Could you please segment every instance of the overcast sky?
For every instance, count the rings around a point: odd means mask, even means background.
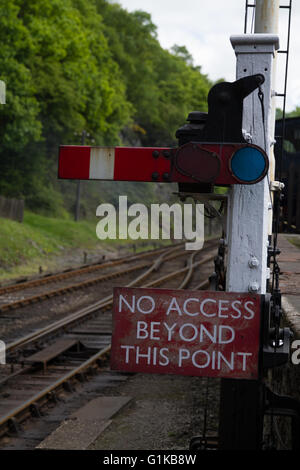
[[[231,34],[243,34],[244,28],[245,0],[115,0],[129,11],[141,9],[150,13],[153,21],[158,29],[158,38],[163,48],[168,49],[174,44],[185,45],[194,58],[195,65],[200,65],[203,73],[207,74],[213,81],[222,78],[228,81],[235,81],[235,56],[229,39]],[[300,0],[293,0],[292,14],[288,82],[287,95],[287,111],[290,111],[300,104]],[[281,8],[279,26],[280,48],[285,50],[286,44],[288,21],[288,10]],[[276,92],[283,93],[284,79],[285,54],[278,54],[278,74]],[[249,8],[249,23],[248,32],[250,32],[252,12]],[[282,107],[282,99],[277,98],[277,107]],[[289,4],[288,0],[281,0],[280,5]]]

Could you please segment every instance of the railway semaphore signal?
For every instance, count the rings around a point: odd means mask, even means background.
[[[219,185],[230,186],[226,241],[227,252],[226,290],[221,297],[221,310],[214,309],[216,300],[209,290],[201,292],[202,303],[210,302],[212,310],[197,308],[198,296],[185,299],[186,291],[169,292],[170,297],[165,301],[179,321],[172,324],[167,323],[169,308],[164,305],[156,308],[163,297],[163,292],[139,289],[137,295],[124,288],[115,295],[115,319],[124,322],[124,330],[116,323],[112,363],[121,368],[120,350],[125,351],[125,370],[144,370],[139,361],[152,361],[152,366],[162,365],[168,359],[166,350],[177,353],[180,362],[169,362],[179,373],[184,360],[185,369],[191,372],[193,364],[199,375],[206,376],[200,357],[206,357],[211,346],[209,339],[207,349],[180,348],[178,343],[172,344],[172,331],[178,329],[177,336],[188,343],[199,340],[198,336],[205,327],[200,314],[209,316],[212,330],[207,335],[217,348],[209,359],[211,367],[210,376],[222,377],[219,436],[218,441],[219,449],[261,449],[263,444],[263,423],[265,411],[287,413],[287,406],[293,406],[296,442],[300,440],[300,422],[299,405],[273,394],[266,385],[263,378],[265,370],[286,363],[289,356],[289,328],[280,328],[280,294],[267,292],[267,282],[270,276],[267,264],[272,214],[272,191],[276,184],[272,180],[274,165],[271,149],[272,129],[270,111],[272,107],[272,77],[275,53],[279,46],[279,37],[270,30],[260,31],[258,26],[255,34],[232,36],[231,41],[237,57],[237,81],[216,84],[210,91],[208,98],[208,113],[192,112],[188,117],[189,123],[177,130],[178,147],[140,148],[72,146],[60,146],[58,178],[124,181],[144,181],[158,183],[179,183],[179,194],[204,193],[213,199],[213,187]],[[212,335],[221,327],[214,318],[226,318],[233,315],[236,326],[227,325],[228,331],[240,332],[242,315],[237,317],[239,309],[230,310],[230,300],[235,307],[243,295],[250,303],[257,299],[257,308],[253,310],[256,331],[249,329],[248,335],[255,334],[254,350],[237,351],[233,332],[227,358],[240,356],[257,358],[249,363],[256,373],[248,374],[246,361],[238,365],[231,377],[226,367],[216,373],[222,337]],[[147,320],[134,321],[137,313],[134,295],[141,296],[137,302],[142,314],[147,314]],[[199,437],[190,444],[193,450],[203,448],[203,441]],[[161,350],[156,343],[142,343],[145,338],[156,341],[163,339]],[[184,312],[194,320],[187,323],[181,323]],[[126,311],[119,308],[121,296],[125,299]],[[187,303],[197,309],[185,311]],[[265,9],[267,18],[271,17],[270,10]],[[259,6],[267,2],[256,0]]]
[[[58,177],[64,179],[131,181],[190,184],[195,184],[193,188],[199,193],[199,183],[202,191],[205,184],[214,185],[253,184],[259,182],[266,176],[269,166],[268,157],[264,150],[257,146],[246,142],[242,132],[242,119],[243,99],[264,82],[264,75],[258,74],[253,76],[245,77],[232,83],[223,83],[215,85],[211,90],[208,96],[209,109],[208,114],[194,112],[189,115],[190,124],[184,126],[177,131],[176,135],[179,140],[179,148],[125,147],[61,146],[59,152],[59,162]],[[200,114],[201,120],[197,118]]]

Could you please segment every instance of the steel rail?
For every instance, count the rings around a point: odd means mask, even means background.
[[[57,289],[49,291],[9,303],[0,306],[0,313],[26,306],[27,305],[45,300],[55,296],[59,296],[72,291],[88,287],[98,283],[112,279],[138,270],[143,269],[149,266],[149,261],[138,265],[129,267],[124,270],[106,274],[96,278],[84,281],[67,286]]]
[[[40,339],[62,328],[64,328],[70,324],[83,318],[90,313],[94,312],[94,309],[90,312],[89,306],[64,319],[58,321],[48,327],[43,328],[20,339],[7,345],[6,352],[11,352],[20,347]],[[158,270],[163,261],[167,261],[183,255],[186,253],[173,254],[166,256],[169,252],[164,252],[151,266],[148,270],[143,273],[126,286],[129,287],[133,286],[150,275],[154,271]],[[32,370],[32,367],[27,367],[16,372],[0,380],[0,385],[2,385],[15,376],[20,375]],[[112,302],[112,294],[99,302],[98,301],[96,310],[110,306]],[[96,303],[91,306],[95,307]],[[192,255],[194,257],[197,252]],[[78,318],[77,314],[81,314]],[[178,251],[175,249],[171,251]]]
[[[190,276],[190,269],[194,270],[196,266],[197,267],[201,266],[201,265],[206,263],[211,260],[214,259],[215,255],[212,255],[207,257],[202,260],[185,267],[172,273],[170,273],[166,275],[143,286],[143,287],[147,288],[149,287],[153,287],[164,282],[180,275],[188,271],[189,278]],[[183,284],[186,285],[186,283]]]
[[[193,265],[194,259],[196,255],[196,252],[194,252],[189,259],[188,262],[187,266],[188,268],[187,274],[180,285],[179,285],[178,289],[184,289],[188,283],[189,283],[193,273],[194,269]]]
[[[71,324],[80,320],[86,316],[100,309],[109,307],[112,302],[112,294],[95,303],[83,308],[76,312],[64,318],[25,336],[7,345],[6,349],[6,353],[11,352],[23,346],[39,340],[52,333],[56,332],[62,328],[70,326]],[[163,253],[152,265],[148,270],[129,283],[126,287],[131,287],[137,284],[142,280],[150,276],[153,271],[158,268],[159,264],[163,261],[168,261],[177,257],[185,255],[187,253],[183,252],[176,255],[174,253],[163,259],[167,253]],[[184,268],[184,271],[180,271],[177,275],[184,273],[188,268]],[[176,276],[176,272],[172,273],[173,277]]]
[[[205,280],[201,282],[194,287],[193,290],[202,290],[207,287],[209,287],[210,283],[209,280]]]
[[[9,424],[16,416],[20,415],[32,406],[50,394],[55,390],[86,369],[96,362],[109,352],[111,348],[110,344],[98,352],[71,371],[68,372],[54,382],[43,389],[17,407],[11,410],[5,415],[0,418],[0,435],[5,434],[4,426],[9,426]],[[147,287],[151,285],[156,285],[160,282],[164,282],[181,274],[186,273],[186,275],[179,287],[182,288],[188,284],[195,268],[206,263],[215,257],[213,256],[207,256],[203,259],[197,262],[194,262],[195,255],[199,253],[195,252],[190,257],[186,267],[169,274],[160,277],[160,278],[145,285],[142,287]],[[161,264],[162,260],[156,260],[151,268],[147,271],[148,275]],[[111,305],[114,296],[109,296],[109,299],[104,299],[100,302],[102,305]],[[130,283],[131,287],[136,282],[146,277],[145,273]],[[206,285],[207,281],[204,281],[198,285]]]
[[[75,268],[65,271],[49,275],[44,276],[41,278],[34,279],[5,286],[0,286],[0,295],[20,290],[25,290],[29,288],[58,281],[79,275],[85,274],[91,272],[126,263],[133,262],[137,260],[150,257],[161,253],[166,251],[172,247],[177,246],[181,246],[184,242],[173,245],[169,245],[165,247],[153,250],[150,250],[139,254],[131,255],[114,260],[101,263],[94,263],[88,266],[84,266],[79,268]]]
[[[106,347],[79,366],[61,377],[52,384],[48,386],[34,395],[34,396],[27,400],[17,407],[13,409],[8,413],[0,418],[0,428],[6,424],[10,420],[27,409],[33,404],[37,402],[66,382],[79,373],[101,358],[105,354],[110,351],[111,345],[109,345]],[[0,433],[1,436],[1,430]]]
[[[147,267],[152,264],[148,262],[145,262],[140,264],[123,269],[123,270],[105,274],[101,276],[91,279],[72,284],[68,286],[62,287],[54,290],[48,291],[16,301],[1,305],[0,306],[0,314],[7,311],[16,309],[21,308],[30,304],[43,301],[55,296],[59,296],[72,291],[89,287],[97,283],[103,282],[120,276],[129,274],[130,273]],[[167,253],[180,250],[180,247],[165,250],[158,259],[158,260]],[[184,252],[174,256],[175,257],[179,256],[183,256],[186,254]]]

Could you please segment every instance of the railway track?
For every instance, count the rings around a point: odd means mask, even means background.
[[[52,281],[44,286],[40,284],[37,288],[40,292],[33,292],[30,286],[21,291],[22,295],[26,292],[23,299],[14,299],[9,304],[5,303],[0,315],[0,338],[7,343],[15,340],[20,334],[25,335],[46,326],[52,321],[57,321],[69,314],[77,312],[80,307],[88,306],[107,296],[107,292],[111,292],[111,287],[117,284],[124,285],[139,274],[144,272],[151,268],[150,272],[159,268],[158,262],[164,253],[168,253],[168,259],[179,259],[187,255],[180,245],[172,245],[161,249],[143,253],[120,260],[106,263],[100,266],[101,274],[92,274],[85,269],[84,277],[78,275],[78,271],[74,270],[71,277],[68,276],[67,285],[65,280],[57,281],[54,290]],[[95,267],[99,268],[99,266],[92,266],[93,272]],[[20,291],[16,292],[20,296]],[[155,259],[156,263],[152,264]]]
[[[85,376],[97,372],[109,355],[111,334],[111,310],[113,298],[111,294],[98,301],[44,327],[23,336],[8,344],[6,351],[9,364],[6,373],[0,377],[0,436],[17,431],[20,423],[31,415],[39,416],[41,407],[47,402],[57,400],[57,395],[61,389],[72,389],[72,381],[83,380]],[[168,286],[176,281],[176,287],[182,289],[190,285],[195,270],[210,263],[216,254],[211,252],[217,245],[213,242],[208,244],[207,248],[189,255],[179,247],[166,250],[156,250],[155,260],[151,263],[143,263],[143,268],[137,267],[136,271],[144,270],[125,285],[130,286],[148,287]],[[207,276],[196,283],[192,289],[203,289],[208,285]],[[186,264],[182,267],[172,268],[172,261],[177,263],[183,257],[187,258]],[[159,273],[160,266],[171,265],[168,273],[163,274]]]
[[[152,264],[151,261],[147,261],[148,258],[155,256],[160,256],[164,253],[171,250],[178,251],[183,244],[178,244],[177,246],[167,247],[142,253],[138,255],[134,255],[111,261],[95,264],[74,269],[27,281],[0,287],[0,314],[7,311],[12,310],[56,296],[57,296],[80,289],[124,275],[137,270],[146,268]],[[105,271],[101,276],[91,277],[99,271]],[[64,286],[57,288],[53,288],[58,282]],[[111,269],[117,267],[117,269],[112,271]],[[123,264],[125,267],[120,269]]]

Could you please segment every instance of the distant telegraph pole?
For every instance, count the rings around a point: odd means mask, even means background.
[[[6,90],[5,83],[4,81],[0,80],[0,104],[6,104]]]

